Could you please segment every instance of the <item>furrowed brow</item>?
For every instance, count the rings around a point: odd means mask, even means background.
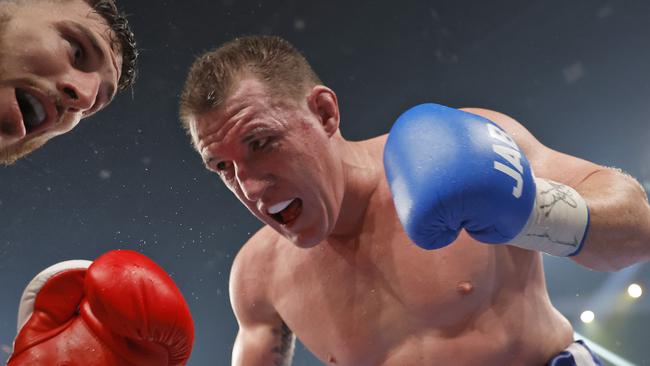
[[[244,136],[241,140],[242,143],[247,143],[249,142],[258,136],[258,135],[275,131],[277,130],[267,126],[257,126],[252,128],[244,134]]]

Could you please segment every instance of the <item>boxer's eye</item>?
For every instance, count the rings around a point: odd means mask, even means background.
[[[214,166],[216,171],[221,173],[228,170],[230,166],[230,163],[223,161],[219,161],[221,162],[217,162]]]
[[[264,148],[268,143],[270,139],[271,138],[266,137],[265,138],[257,139],[250,142],[250,147],[252,151],[258,151]]]
[[[228,185],[231,184],[234,178],[234,171],[232,162],[226,162],[222,161],[214,164],[214,170],[219,176],[222,181]]]

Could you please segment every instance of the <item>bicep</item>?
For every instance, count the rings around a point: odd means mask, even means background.
[[[256,259],[261,257],[243,249],[234,260],[230,278],[230,294],[231,304],[240,328],[234,345],[232,362],[233,366],[254,365],[252,366],[290,365],[294,346],[294,335],[277,312],[269,295],[269,290],[272,282],[268,279],[273,276],[267,272],[266,267]]]
[[[552,149],[544,145],[540,142],[522,125],[512,118],[501,113],[489,110],[477,108],[465,108],[462,110],[479,115],[490,120],[498,125],[503,129],[512,137],[528,159],[534,173],[537,177],[549,179],[560,183],[568,185],[574,188],[591,175],[606,168],[591,162]]]

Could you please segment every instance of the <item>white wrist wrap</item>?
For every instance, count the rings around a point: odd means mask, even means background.
[[[541,178],[535,178],[536,186],[536,196],[534,206],[526,224],[519,234],[507,244],[531,250],[540,251],[556,256],[568,256],[575,255],[581,248],[585,238],[589,223],[589,213],[586,203],[579,193],[569,186]]]

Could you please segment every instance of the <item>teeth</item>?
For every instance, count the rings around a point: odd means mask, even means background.
[[[280,212],[289,206],[295,199],[296,198],[292,198],[292,199],[278,203],[272,206],[267,210],[269,214],[276,214]]]

